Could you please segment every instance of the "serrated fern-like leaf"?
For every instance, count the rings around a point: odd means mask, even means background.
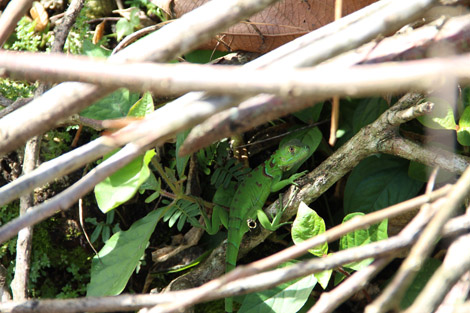
[[[238,162],[234,159],[230,159],[222,166],[216,169],[213,174],[211,178],[211,184],[218,188],[222,186],[223,188],[227,188],[231,181],[234,180],[241,182],[245,176],[250,170],[250,169],[245,168],[242,164]]]
[[[168,223],[170,228],[176,224],[178,230],[181,231],[187,221],[193,226],[200,227],[200,225],[196,217],[200,215],[200,209],[198,204],[182,199],[181,199],[171,204],[171,206],[163,216],[163,220]]]

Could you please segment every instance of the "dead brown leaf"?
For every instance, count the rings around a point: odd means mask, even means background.
[[[225,51],[232,51],[241,50],[253,52],[264,53],[274,49],[286,43],[311,31],[334,21],[334,10],[335,0],[283,0],[253,16],[249,20],[238,24],[230,28],[225,32],[220,34],[217,38],[202,46],[203,49],[214,49]],[[163,10],[172,18],[177,18],[209,1],[207,0],[153,0],[152,2],[159,6]],[[378,0],[343,0],[343,8],[342,12],[343,16],[351,13]]]

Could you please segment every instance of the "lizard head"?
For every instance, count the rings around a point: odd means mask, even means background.
[[[301,163],[309,156],[310,148],[299,140],[298,139],[290,140],[284,144],[278,149],[277,153],[275,153],[273,162],[284,172],[289,170],[295,165]]]

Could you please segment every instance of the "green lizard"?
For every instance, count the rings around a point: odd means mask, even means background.
[[[283,209],[279,210],[271,223],[264,212],[263,207],[270,193],[281,189],[288,185],[293,184],[295,180],[305,174],[305,172],[295,174],[284,180],[282,180],[283,173],[289,170],[294,166],[303,162],[309,155],[310,148],[299,140],[294,139],[281,146],[269,159],[249,173],[243,183],[238,187],[233,198],[230,203],[230,207],[228,222],[227,226],[227,215],[226,211],[222,209],[214,210],[211,223],[205,218],[208,233],[216,233],[221,223],[228,228],[228,234],[226,254],[226,273],[235,268],[239,249],[243,236],[249,229],[248,221],[253,220],[257,217],[263,227],[269,230],[275,230],[279,227]],[[233,312],[233,298],[226,298],[225,303],[225,308],[226,312]]]

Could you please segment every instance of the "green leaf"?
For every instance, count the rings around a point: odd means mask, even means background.
[[[130,15],[130,22],[134,27],[138,27],[140,25],[140,21],[138,13],[139,13],[139,9],[135,7],[134,6],[131,10]]]
[[[116,28],[117,40],[118,42],[122,40],[122,38],[130,34],[134,31],[134,25],[126,19],[124,18],[120,18],[116,24]]]
[[[153,100],[151,93],[147,92],[135,103],[135,104],[131,106],[127,115],[127,116],[132,117],[143,117],[151,113],[155,110]]]
[[[365,229],[359,229],[344,236],[340,237],[340,250],[345,250],[351,248],[360,246],[388,238],[387,229],[388,223],[387,219],[377,224],[372,225]],[[373,259],[369,258],[361,261],[351,263],[344,266],[355,270],[359,270],[363,268],[372,263]],[[343,223],[348,221],[355,217],[360,216],[364,216],[364,213],[358,212],[349,214],[343,219]]]
[[[429,101],[434,103],[435,105],[431,113],[417,118],[424,126],[434,129],[441,129],[456,130],[456,125],[452,105],[445,100],[433,97],[428,98],[424,101]]]
[[[389,108],[385,100],[381,96],[376,98],[368,98],[360,101],[359,105],[357,107],[354,112],[353,119],[353,130],[354,134],[358,132],[363,127],[370,124],[376,120],[383,112]]]
[[[150,172],[150,174],[147,180],[140,186],[139,191],[142,195],[146,190],[160,191],[161,189],[161,182],[160,177],[157,181],[157,179],[153,173],[154,172]]]
[[[311,124],[316,122],[319,120],[321,111],[322,111],[323,106],[323,102],[319,103],[317,103],[313,106],[307,108],[293,114],[296,117],[303,122],[307,124]]]
[[[179,151],[190,131],[190,129],[187,130],[183,132],[182,132],[177,135],[176,146],[176,164],[177,172],[179,177],[182,178],[184,175],[185,170],[190,157],[190,155],[183,156],[179,156]]]
[[[98,44],[93,44],[91,40],[85,39],[83,42],[82,49],[82,53],[87,56],[89,56],[95,58],[107,58],[111,55],[111,51],[107,50],[103,48]]]
[[[98,239],[100,234],[101,234],[103,228],[103,224],[98,224],[92,234],[90,238],[90,241],[93,243]]]
[[[256,293],[253,293],[246,296],[238,312],[239,313],[279,312],[285,313],[283,312],[295,313],[302,307],[307,300],[317,281],[313,275],[309,275],[309,276],[282,284],[274,288]],[[284,264],[280,267],[285,267],[296,262],[295,260]]]
[[[126,231],[121,231],[113,235],[106,243],[97,256],[92,259],[91,279],[90,283],[87,287],[87,297],[110,296],[121,294],[143,254],[148,244],[149,239],[157,223],[161,217],[164,208],[161,209],[151,212],[145,217],[137,221]]]
[[[466,87],[464,87],[461,92],[461,104],[463,109],[468,108],[466,107],[470,106],[470,87],[468,86]]]
[[[353,121],[354,113],[358,105],[356,104],[357,100],[353,101],[346,99],[342,99],[340,102],[340,115],[338,129],[336,134],[337,142],[335,146],[339,147],[342,145],[354,135],[353,131]]]
[[[112,119],[119,118],[127,116],[129,110],[132,106],[139,98],[139,93],[132,93],[128,90],[123,88],[114,92],[102,99],[96,102],[89,107],[81,111],[80,115],[86,117],[99,120]]]
[[[146,181],[150,174],[150,170],[148,166],[151,159],[155,154],[155,150],[148,150],[143,157],[142,155],[136,158],[128,164],[95,186],[94,190],[97,203],[101,211],[105,213],[113,209],[132,198],[138,190],[140,186]]]
[[[209,50],[196,50],[191,52],[184,55],[185,60],[191,63],[195,63],[204,64],[209,62],[220,57],[224,56],[228,54],[228,52],[217,51]]]
[[[417,194],[424,184],[412,179],[408,175],[408,167],[409,161],[388,155],[370,156],[360,162],[353,170],[347,181],[344,196],[344,210],[345,214],[356,212],[370,213],[411,198]]]
[[[427,258],[422,267],[418,273],[410,286],[407,290],[401,302],[400,306],[402,310],[404,310],[409,307],[420,293],[434,273],[438,268],[442,262],[436,259],[432,258]]]
[[[457,132],[457,139],[460,144],[464,146],[470,146],[470,107],[466,107],[459,121],[459,126]]]
[[[293,223],[291,232],[293,241],[296,245],[300,243],[325,232],[325,225],[324,221],[315,211],[311,209],[302,201],[297,212],[297,215]],[[310,253],[316,256],[321,257],[328,253],[328,245],[329,244],[325,243],[321,245],[309,250]]]
[[[326,289],[331,278],[333,271],[334,270],[325,270],[325,271],[314,273],[315,278],[317,279],[319,284],[321,285],[323,289]]]
[[[408,175],[413,179],[423,182],[428,182],[429,178],[432,171],[432,168],[421,163],[415,161],[411,161],[409,167],[408,171]],[[448,182],[456,178],[456,174],[448,171],[444,169],[440,168],[437,174],[436,178],[436,182],[439,183]]]

